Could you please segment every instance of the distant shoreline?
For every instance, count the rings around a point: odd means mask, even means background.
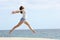
[[[36,30],[60,30],[60,29],[33,29]],[[14,29],[17,30],[31,30],[29,29]],[[8,30],[7,28],[6,30]],[[1,29],[0,28],[0,30],[1,30]],[[2,30],[3,30],[3,29],[2,28]],[[4,30],[5,30],[5,29],[4,28]],[[9,28],[9,30],[10,30],[10,29]]]

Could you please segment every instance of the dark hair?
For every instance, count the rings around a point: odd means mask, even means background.
[[[24,9],[23,5],[22,7],[21,5],[19,9],[20,10]],[[22,11],[19,13],[24,13]]]

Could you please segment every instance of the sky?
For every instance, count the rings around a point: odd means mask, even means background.
[[[35,29],[60,29],[60,0],[0,0],[0,30],[9,30],[13,28],[17,23],[18,25],[18,23],[20,20],[22,16],[22,15],[18,13],[19,14],[12,14],[11,12],[15,10],[19,10],[19,8],[21,5],[25,7],[26,15],[26,21],[28,21],[32,28]],[[23,24],[17,28],[15,29],[30,29],[24,24]]]

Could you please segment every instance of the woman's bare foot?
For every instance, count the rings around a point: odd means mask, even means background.
[[[10,30],[9,34],[11,34],[12,30]]]
[[[34,34],[35,32],[36,34],[36,31],[32,30]]]

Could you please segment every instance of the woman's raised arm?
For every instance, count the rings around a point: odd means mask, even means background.
[[[17,10],[16,11],[12,11],[12,14],[19,13],[21,11]]]

